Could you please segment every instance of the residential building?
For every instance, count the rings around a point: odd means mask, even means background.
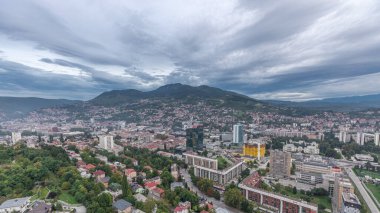
[[[209,179],[214,181],[214,183],[223,186],[233,180],[238,178],[243,169],[243,161],[234,161],[233,163],[231,159],[232,165],[228,167],[223,170],[218,170],[218,160],[201,156],[194,153],[187,153],[189,152],[183,154],[185,158],[185,162],[189,165],[194,167],[194,175],[198,177]]]
[[[245,198],[256,203],[261,208],[267,209],[267,212],[271,212],[286,213],[290,212],[293,213],[318,213],[318,206],[306,202],[301,200],[293,199],[289,197],[274,193],[266,191],[260,188],[259,189],[260,181],[260,176],[254,172],[253,174],[249,176],[241,182],[238,186],[242,191]]]
[[[195,151],[196,150],[201,150],[203,149],[203,145],[204,135],[203,128],[200,124],[199,126],[195,126],[192,128],[186,129],[186,146],[187,150],[191,150]]]
[[[175,180],[176,181],[178,180],[180,173],[179,175],[179,170],[177,164],[172,164],[171,167],[171,174]]]
[[[135,178],[137,177],[137,172],[132,168],[128,169],[125,169],[124,173],[126,174],[124,175],[128,177],[126,178],[130,181],[131,181]]]
[[[265,143],[260,141],[252,141],[245,143],[243,147],[243,155],[246,156],[254,157],[259,159],[260,160],[265,155],[266,147]]]
[[[112,205],[114,209],[116,209],[118,213],[132,213],[132,204],[127,201],[123,199],[121,199],[117,200],[117,201],[112,204],[114,205]]]
[[[138,193],[139,194],[135,194],[134,196],[137,201],[145,203],[143,202],[146,202],[147,198],[147,197],[142,194]]]
[[[159,200],[164,197],[164,193],[165,193],[164,189],[157,187],[154,188],[150,190],[149,191],[149,196],[153,198],[154,199]]]
[[[277,150],[272,150],[270,153],[270,167],[269,174],[274,177],[279,178],[288,177],[290,176],[290,172],[292,165],[291,159],[291,155],[290,153]]]
[[[321,152],[320,151],[317,144],[309,146],[308,146],[303,149],[303,152],[307,154],[316,155],[317,155]]]
[[[11,136],[12,144],[15,144],[22,139],[22,136],[20,132],[12,132],[12,138]]]
[[[233,143],[236,144],[243,145],[244,141],[244,134],[243,125],[239,124],[237,124],[233,126]]]
[[[361,206],[360,202],[358,198],[355,194],[351,193],[344,192],[342,195],[342,207],[340,212],[343,213],[360,213],[361,211]]]
[[[103,149],[109,150],[109,151],[113,150],[114,146],[114,140],[113,136],[109,135],[100,135],[99,138],[99,147]]]
[[[349,142],[350,140],[350,135],[346,132],[348,131],[340,131],[339,136],[339,141],[345,143]]]
[[[333,206],[335,211],[333,212],[337,212],[342,209],[343,197],[343,193],[354,193],[354,188],[349,179],[344,178],[339,176],[336,176],[335,179],[334,191],[334,195],[332,201]]]
[[[38,201],[36,201],[31,208],[31,210],[27,212],[30,213],[51,213],[52,211],[52,205],[49,205],[44,202]]]
[[[105,177],[105,172],[101,170],[98,170],[93,173],[94,177],[98,180],[100,180]]]
[[[283,147],[283,151],[286,152],[296,152],[297,151],[297,147],[293,144],[285,144]]]

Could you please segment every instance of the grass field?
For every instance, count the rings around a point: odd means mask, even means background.
[[[45,199],[49,191],[49,189],[45,187],[43,188],[38,188],[33,191],[35,191],[35,195],[34,196],[33,195],[31,199],[33,200],[37,200],[37,199],[41,200]]]
[[[378,185],[367,183],[366,185],[368,188],[373,194],[380,203],[380,185]]]
[[[364,170],[364,169],[362,170],[355,168],[353,169],[357,176],[358,175],[360,177],[369,176],[373,178],[380,178],[380,173],[375,172],[371,171]]]
[[[77,202],[74,197],[66,192],[62,192],[58,197],[58,199],[70,204],[77,204]]]

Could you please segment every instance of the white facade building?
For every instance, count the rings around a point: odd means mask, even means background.
[[[19,132],[12,132],[12,144],[14,144],[18,142],[18,141],[22,139],[21,133]]]
[[[114,147],[114,141],[113,136],[107,135],[102,135],[100,136],[99,137],[99,147],[107,150],[112,150]]]

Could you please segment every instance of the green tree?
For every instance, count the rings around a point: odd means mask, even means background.
[[[122,196],[126,199],[127,199],[133,196],[133,193],[131,188],[129,184],[126,176],[124,174],[122,181]]]
[[[237,188],[231,188],[225,192],[224,195],[224,200],[226,204],[232,207],[237,208],[239,209],[241,204],[244,199],[244,198],[241,193],[239,189]]]
[[[174,181],[174,179],[170,172],[165,169],[161,174],[160,176],[161,180],[161,185],[165,188],[167,189],[170,188],[170,184]]]

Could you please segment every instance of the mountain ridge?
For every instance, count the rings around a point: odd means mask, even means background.
[[[24,114],[38,109],[59,106],[71,105],[74,104],[82,102],[77,100],[59,99],[50,99],[34,97],[16,97],[4,96],[0,96],[0,112],[6,114],[11,117]]]
[[[134,101],[143,99],[154,98],[186,99],[209,99],[229,101],[233,101],[244,102],[252,104],[263,104],[263,102],[235,92],[227,91],[217,88],[204,85],[193,87],[193,86],[177,83],[175,84],[168,84],[160,87],[154,90],[144,92],[137,90],[132,89],[120,90],[114,90],[105,92],[96,97],[88,102],[98,105],[107,105],[127,103],[129,101]]]
[[[370,95],[354,96],[340,97],[332,98],[328,98],[317,100],[312,100],[300,102],[289,101],[269,100],[262,100],[265,102],[279,106],[295,107],[306,108],[318,109],[322,110],[345,111],[356,111],[368,109],[373,108],[380,108],[380,94],[372,94]]]

